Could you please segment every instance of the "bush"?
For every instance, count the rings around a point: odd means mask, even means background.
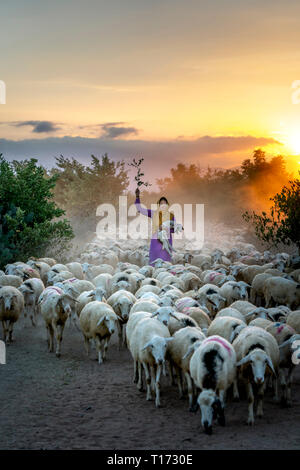
[[[10,164],[0,153],[0,268],[8,263],[16,261],[25,261],[31,256],[39,257],[43,256],[51,250],[51,244],[55,244],[55,249],[64,250],[69,248],[69,242],[74,236],[72,228],[66,219],[60,219],[65,212],[54,204],[52,191],[55,186],[58,176],[48,177],[46,170],[42,167],[37,165],[37,159],[25,160],[21,162],[14,161]]]
[[[299,251],[300,249],[300,180],[297,179],[289,181],[289,186],[284,186],[280,193],[269,199],[275,203],[271,208],[269,216],[265,211],[260,216],[253,211],[251,215],[247,210],[243,215],[245,221],[254,223],[255,232],[258,238],[269,243],[273,243],[276,247],[280,242],[289,245],[295,243]]]

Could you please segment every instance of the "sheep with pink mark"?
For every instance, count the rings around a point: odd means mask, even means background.
[[[237,396],[236,373],[236,354],[232,345],[225,339],[217,335],[213,335],[203,340],[197,341],[189,348],[184,358],[191,356],[189,365],[190,375],[197,390],[198,396],[192,410],[195,411],[200,407],[201,413],[201,422],[206,434],[212,434],[213,419],[217,418],[220,425],[225,426],[225,412],[226,392],[233,383],[234,387],[234,395]]]

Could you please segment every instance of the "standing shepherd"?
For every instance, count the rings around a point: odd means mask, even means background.
[[[161,197],[157,202],[157,210],[146,209],[141,207],[140,200],[140,190],[137,188],[135,192],[136,196],[135,204],[138,211],[142,214],[151,218],[152,218],[152,235],[149,252],[149,264],[153,266],[156,259],[160,258],[165,261],[171,262],[172,252],[172,233],[178,228],[184,230],[182,226],[176,224],[175,218],[173,213],[169,211],[169,204],[166,197]]]

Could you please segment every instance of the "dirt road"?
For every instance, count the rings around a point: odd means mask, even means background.
[[[39,326],[35,329],[22,319],[15,326],[15,342],[7,348],[7,364],[0,367],[0,449],[7,449],[149,449],[153,450],[164,449],[180,450],[205,449],[300,449],[300,366],[295,374],[293,390],[293,408],[283,409],[273,403],[269,392],[265,399],[265,417],[256,420],[254,427],[250,428],[245,424],[247,415],[247,402],[229,403],[226,410],[227,424],[225,428],[215,425],[213,436],[207,436],[202,431],[199,412],[195,414],[189,412],[187,400],[179,400],[176,388],[169,385],[169,379],[164,377],[162,382],[161,409],[156,409],[154,403],[146,401],[144,392],[139,392],[132,382],[132,360],[129,352],[124,349],[119,352],[117,348],[117,336],[113,338],[108,350],[108,361],[99,366],[96,360],[96,353],[92,349],[92,358],[86,358],[82,336],[75,328],[68,325],[65,330],[60,359],[47,352],[45,327],[40,317]]]

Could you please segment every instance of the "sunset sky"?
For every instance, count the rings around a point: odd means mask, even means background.
[[[289,169],[296,171],[300,165],[300,2],[295,0],[282,1],[274,0],[114,0],[11,0],[0,5],[0,79],[6,83],[6,104],[0,106],[0,151],[7,159],[35,157],[48,166],[54,165],[54,156],[75,157],[88,164],[91,152],[100,157],[105,151],[114,159],[144,156],[150,178],[160,177],[179,161],[196,162],[203,166],[232,168],[251,155],[255,147],[263,147],[269,154],[286,154]]]

